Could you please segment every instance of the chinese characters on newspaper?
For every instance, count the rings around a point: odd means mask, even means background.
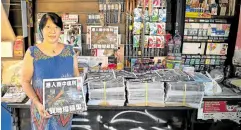
[[[79,77],[75,78],[71,78],[51,79],[44,79],[43,84],[43,91],[44,95],[43,102],[45,108],[50,114],[55,115],[71,113],[78,113],[87,110],[85,99],[85,95],[82,87],[83,85],[83,81],[82,77]]]

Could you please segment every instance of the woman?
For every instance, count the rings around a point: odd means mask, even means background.
[[[75,41],[75,37],[73,36],[71,36],[70,39],[71,40],[67,42],[71,45],[74,45]]]
[[[46,13],[41,19],[39,26],[40,31],[43,37],[42,43],[30,47],[27,51],[24,57],[23,63],[22,80],[22,85],[24,90],[31,101],[31,112],[32,130],[70,130],[71,126],[72,114],[66,115],[52,116],[44,109],[43,104],[43,79],[60,78],[65,78],[70,77],[79,76],[77,58],[72,47],[73,46],[66,45],[58,42],[58,41],[63,25],[61,18],[57,14],[53,13]],[[30,84],[32,80],[32,85]]]

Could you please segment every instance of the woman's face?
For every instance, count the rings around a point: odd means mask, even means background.
[[[51,19],[48,19],[48,20],[44,28],[43,27],[43,32],[42,30],[43,34],[44,42],[53,43],[57,43],[61,33],[61,28],[54,24]]]
[[[74,37],[71,37],[71,43],[74,43],[75,39]]]

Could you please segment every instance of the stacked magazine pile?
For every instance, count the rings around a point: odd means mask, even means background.
[[[203,83],[195,82],[169,82],[168,84],[167,82],[166,93],[165,104],[167,105],[171,105],[180,106],[180,105],[192,107],[197,108],[199,108],[199,104],[200,105],[204,95],[204,87]]]
[[[123,106],[125,101],[125,91],[124,78],[120,77],[118,78],[110,77],[105,77],[107,78],[102,78],[99,80],[95,79],[88,82],[88,86],[89,98],[88,105],[96,105],[113,106]]]
[[[27,97],[25,93],[26,92],[24,92],[22,87],[9,87],[7,90],[7,91],[2,98],[1,97],[2,102],[15,103],[19,103],[23,102],[23,100]]]
[[[163,106],[164,104],[164,94],[165,96],[164,87],[164,83],[162,82],[154,82],[150,80],[149,81],[145,80],[136,79],[132,80],[128,80],[126,86],[127,86],[128,98],[128,105],[141,106]]]

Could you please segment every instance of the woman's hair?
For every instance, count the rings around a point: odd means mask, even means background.
[[[63,29],[63,23],[61,17],[55,13],[50,12],[45,14],[44,14],[41,19],[39,25],[39,29],[41,33],[41,34],[43,37],[42,32],[43,28],[45,27],[48,20],[49,19],[51,19],[54,24],[60,28],[61,28],[62,31]]]
[[[71,36],[70,39],[74,38],[75,40],[75,37],[73,36]]]

